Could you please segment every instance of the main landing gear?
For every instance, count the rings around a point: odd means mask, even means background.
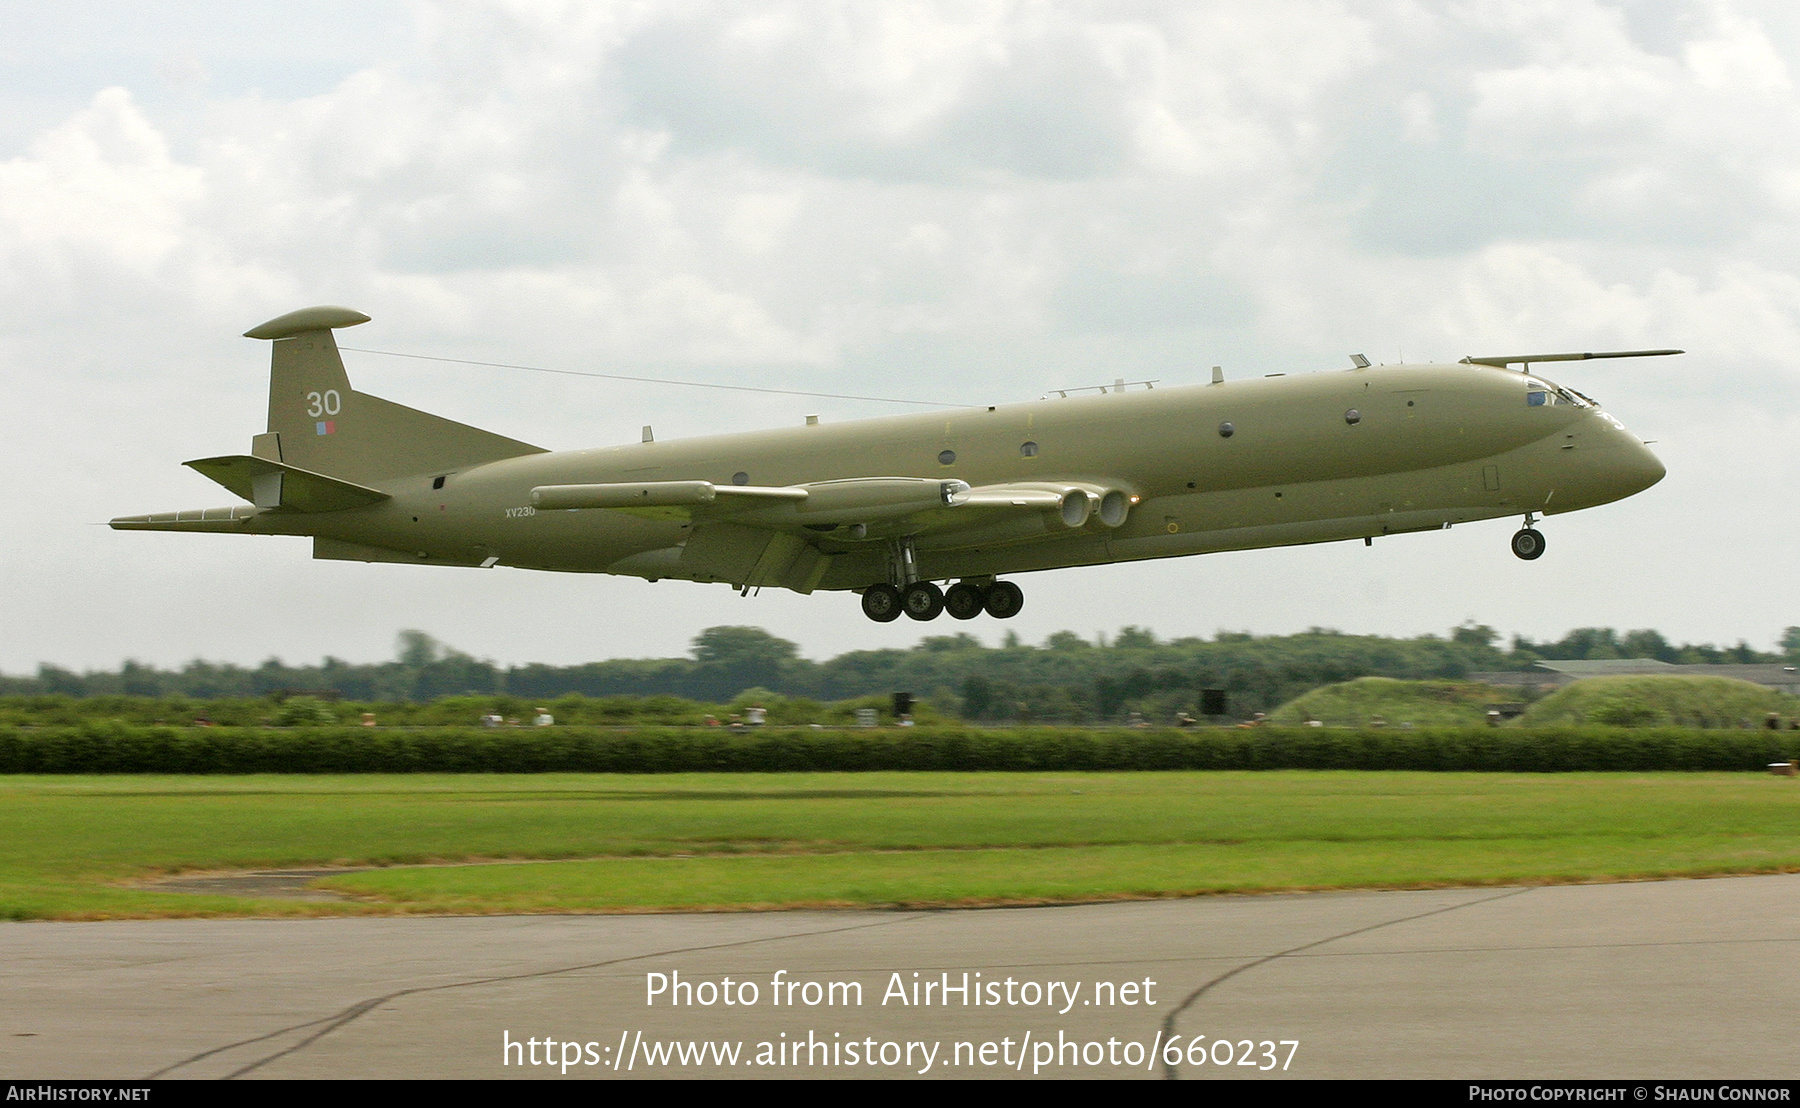
[[[898,618],[902,609],[900,593],[892,585],[878,584],[867,587],[862,594],[862,607],[865,615],[870,619],[877,622],[890,622]]]
[[[1024,600],[1021,588],[1010,581],[995,581],[984,585],[973,581],[961,581],[944,591],[930,581],[917,581],[902,588],[884,583],[869,586],[862,593],[862,607],[866,617],[878,622],[892,622],[903,613],[914,620],[929,621],[947,611],[955,619],[966,620],[985,612],[997,619],[1012,618],[1022,609]]]
[[[1525,560],[1535,560],[1543,554],[1547,543],[1544,536],[1531,525],[1535,522],[1532,513],[1527,513],[1523,527],[1512,536],[1510,543],[1512,552],[1519,558]]]
[[[901,593],[901,605],[908,617],[920,621],[928,621],[934,619],[945,609],[945,595],[933,582],[919,581],[908,585]]]
[[[987,577],[964,579],[944,590],[931,581],[920,579],[917,556],[911,536],[890,541],[886,551],[888,581],[863,588],[861,601],[864,614],[875,622],[892,622],[903,613],[913,620],[930,621],[947,611],[954,619],[967,620],[985,612],[997,619],[1012,618],[1023,608],[1023,591],[1016,584]]]
[[[960,620],[967,620],[978,616],[984,609],[986,601],[985,590],[977,583],[962,581],[950,587],[945,594],[944,610],[954,618]]]

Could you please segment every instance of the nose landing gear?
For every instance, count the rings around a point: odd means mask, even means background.
[[[1519,558],[1525,560],[1535,560],[1543,554],[1546,544],[1545,537],[1531,526],[1535,521],[1532,513],[1527,513],[1523,527],[1512,536],[1510,543],[1512,552]]]

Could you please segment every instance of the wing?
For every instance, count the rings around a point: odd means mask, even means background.
[[[1122,523],[1138,497],[1107,481],[1033,482],[973,487],[962,481],[911,477],[866,477],[782,486],[726,486],[700,480],[539,486],[531,491],[532,504],[541,510],[608,510],[689,520],[693,527],[681,545],[630,556],[608,570],[656,579],[663,576],[730,583],[744,589],[776,585],[808,594],[820,583],[835,558],[879,559],[901,539],[920,552],[1054,540],[1088,527],[1111,528]]]
[[[1117,485],[1100,482],[1034,482],[972,487],[962,481],[907,477],[867,477],[782,486],[731,486],[702,481],[671,481],[537,486],[531,490],[531,503],[541,510],[611,509],[664,518],[686,518],[698,525],[722,521],[797,534],[834,535],[841,541],[946,535],[1002,519],[1050,515],[1064,529],[1080,528],[1092,521],[1107,527],[1118,527],[1137,498]]]

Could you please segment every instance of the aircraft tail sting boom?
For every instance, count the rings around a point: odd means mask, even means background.
[[[1060,399],[705,437],[553,452],[352,390],[331,332],[369,319],[347,308],[313,307],[284,315],[246,333],[273,343],[268,431],[254,436],[249,454],[187,462],[248,504],[114,519],[113,528],[312,536],[314,558],[608,573],[726,583],[738,589],[855,590],[870,619],[1008,617],[1020,611],[1024,593],[1002,574],[1219,551],[1376,537],[1504,516],[1523,516],[1511,550],[1527,560],[1544,552],[1536,518],[1620,500],[1661,480],[1663,465],[1591,399],[1530,372],[1532,362],[1681,353],[1667,350],[1464,358],[1460,364],[1372,366],[1358,356],[1351,370],[1163,388],[1114,386]]]

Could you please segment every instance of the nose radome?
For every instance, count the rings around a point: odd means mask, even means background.
[[[1635,442],[1627,450],[1627,467],[1636,483],[1635,491],[1641,491],[1658,483],[1667,474],[1663,464],[1647,446],[1640,442]]]
[[[1614,502],[1637,494],[1659,482],[1666,474],[1663,464],[1640,440],[1608,418],[1604,427],[1596,426],[1583,433],[1570,435],[1558,453],[1568,467],[1555,494],[1564,511]]]
[[[1595,462],[1603,458],[1604,481],[1614,492],[1614,499],[1630,496],[1654,486],[1666,475],[1665,467],[1648,446],[1615,418],[1600,410],[1594,410],[1591,426],[1580,438],[1587,439],[1592,436],[1592,447],[1599,447]]]

